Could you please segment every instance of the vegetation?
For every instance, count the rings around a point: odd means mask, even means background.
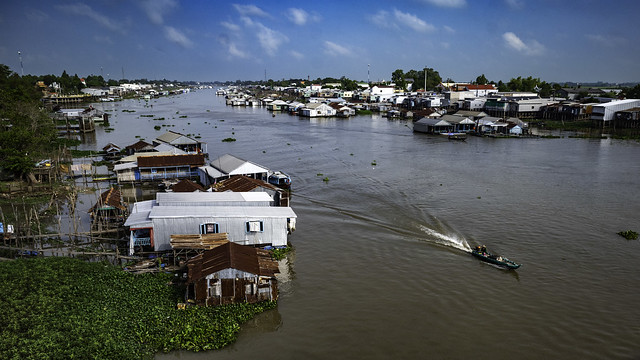
[[[0,65],[0,119],[2,126],[0,126],[0,167],[12,177],[21,178],[28,178],[36,162],[48,158],[53,158],[60,145],[54,123],[44,110],[39,107],[40,94],[32,84],[28,83],[25,79],[10,71],[6,65]]]
[[[630,230],[625,230],[627,231],[621,231],[617,233],[619,235],[627,239],[628,240],[637,240],[638,238],[638,233],[634,231]]]
[[[236,139],[231,137],[229,137],[224,139],[223,138],[222,142],[232,142],[236,141]]]
[[[287,247],[279,248],[275,248],[271,250],[271,258],[277,261],[284,259],[288,253],[292,251],[294,249],[290,246],[285,246]]]
[[[165,273],[136,275],[124,272],[118,267],[101,263],[91,263],[69,258],[34,258],[0,262],[0,282],[3,287],[0,296],[3,305],[0,309],[0,358],[7,359],[29,358],[34,359],[100,358],[127,359],[152,358],[155,352],[179,350],[199,351],[222,348],[235,340],[241,324],[259,313],[276,306],[275,302],[256,304],[239,304],[210,308],[190,306],[183,310],[176,309],[183,293],[178,287],[168,285],[174,276]]]

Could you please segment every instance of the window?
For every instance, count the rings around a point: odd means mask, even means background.
[[[246,224],[246,232],[263,232],[264,230],[264,226],[263,221],[247,221]]]
[[[207,223],[205,224],[200,224],[200,234],[204,234],[219,233],[219,225],[216,223]]]

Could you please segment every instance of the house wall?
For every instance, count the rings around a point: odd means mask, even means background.
[[[195,294],[190,294],[196,301],[199,305],[213,306],[234,303],[241,303],[243,302],[254,303],[262,301],[277,300],[277,280],[272,277],[264,277],[232,268],[228,268],[214,273],[196,281],[194,288]]]
[[[155,251],[164,251],[171,250],[170,237],[173,234],[198,234],[200,230],[200,224],[209,223],[218,223],[220,233],[228,233],[228,240],[243,245],[264,245],[283,246],[287,245],[287,218],[231,218],[217,217],[213,216],[207,217],[171,218],[158,218],[152,219],[154,231],[154,237]],[[264,230],[261,232],[246,232],[246,221],[263,221],[263,226]]]

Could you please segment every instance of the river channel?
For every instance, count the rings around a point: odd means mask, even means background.
[[[640,241],[629,241],[615,234],[622,229],[640,231],[640,144],[636,141],[562,138],[498,139],[470,137],[466,142],[449,141],[444,137],[413,133],[411,121],[388,120],[376,114],[345,119],[310,119],[254,108],[229,108],[213,90],[199,90],[191,93],[145,101],[132,100],[94,105],[110,113],[112,132],[101,128],[81,146],[85,149],[100,149],[110,141],[124,148],[142,138],[149,142],[169,129],[206,140],[210,160],[229,153],[292,176],[293,197],[291,205],[298,216],[297,229],[289,239],[296,250],[289,256],[289,279],[281,284],[278,308],[262,314],[243,326],[236,343],[215,352],[158,354],[157,359],[430,359],[640,359]],[[472,258],[469,248],[481,244],[524,265],[516,271],[505,271]],[[230,136],[238,141],[222,142]]]

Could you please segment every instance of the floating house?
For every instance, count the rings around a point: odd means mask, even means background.
[[[122,201],[122,197],[120,192],[116,187],[111,187],[110,189],[102,193],[99,199],[89,210],[90,215],[94,223],[98,222],[111,223],[122,223],[125,218],[127,210]]]
[[[414,123],[413,132],[432,133],[443,133],[450,132],[454,130],[454,125],[446,121],[439,118],[424,118]]]
[[[290,207],[273,207],[273,199],[265,192],[198,192],[196,193],[156,193],[156,199],[135,203],[125,224],[130,230],[130,254],[139,251],[171,251],[171,235],[179,234],[227,233],[229,240],[238,244],[260,246],[286,246],[288,234],[295,230],[297,216]]]
[[[266,192],[273,200],[273,206],[289,206],[289,192],[261,180],[251,178],[241,175],[235,175],[214,185],[213,186],[213,190],[219,192],[224,192],[228,191],[237,192]]]
[[[277,300],[278,294],[277,280],[274,275],[279,272],[277,262],[272,260],[268,251],[240,245],[228,241],[223,245],[216,247],[190,259],[187,263],[188,270],[186,298],[195,301],[197,305],[212,306],[235,303],[253,303]]]
[[[200,181],[200,183],[207,187],[211,185],[235,175],[243,175],[252,178],[262,180],[266,180],[270,171],[268,168],[262,166],[246,160],[237,157],[230,154],[226,154],[210,162],[210,164],[199,168],[197,170]]]
[[[207,152],[206,147],[206,143],[194,139],[182,134],[173,131],[169,131],[164,134],[158,137],[153,141],[153,145],[157,146],[163,143],[176,147],[190,154],[198,154]]]
[[[126,154],[129,155],[133,155],[134,153],[145,152],[151,152],[155,151],[153,145],[146,142],[142,140],[139,140],[139,141],[131,145],[125,147]]]

